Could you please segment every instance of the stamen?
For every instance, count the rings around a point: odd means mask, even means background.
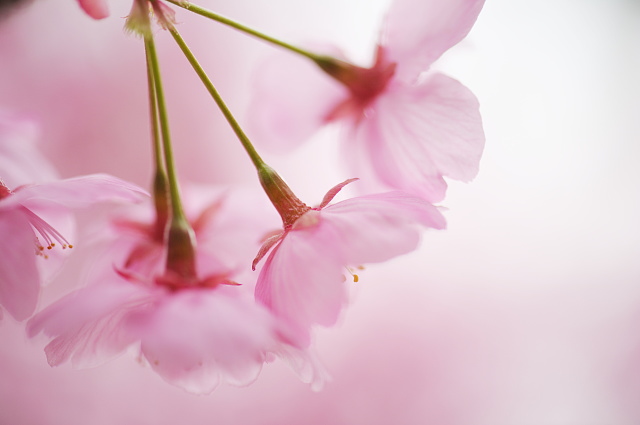
[[[350,267],[345,267],[345,268],[350,275],[352,276],[354,284],[359,282],[359,278],[358,274],[355,274]],[[365,268],[362,266],[356,266],[358,267],[354,267],[358,270],[362,270]]]
[[[62,249],[71,248],[73,247],[64,237],[63,235],[41,218],[26,207],[23,207],[23,211],[27,217],[31,225],[45,242],[44,244],[40,242],[40,240],[37,236],[35,241],[36,249],[36,254],[47,258],[49,257],[44,252],[45,247],[49,250],[56,246],[56,242],[61,245]]]

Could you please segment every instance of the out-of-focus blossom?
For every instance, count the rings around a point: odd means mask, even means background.
[[[318,208],[301,208],[289,217],[283,216],[284,230],[266,241],[254,261],[254,267],[267,252],[273,248],[260,273],[256,287],[256,298],[287,323],[299,344],[303,346],[310,344],[310,328],[314,325],[330,326],[334,324],[347,300],[347,287],[344,276],[352,267],[370,263],[382,262],[414,250],[418,245],[421,227],[443,229],[446,221],[438,209],[426,201],[402,192],[392,192],[353,198],[332,205],[328,205],[342,187],[353,180],[348,180],[329,191]]]
[[[172,282],[174,287],[184,286],[180,289],[172,289],[159,279],[153,282],[134,282],[114,275],[111,281],[93,285],[71,294],[55,303],[34,317],[29,324],[29,331],[32,336],[42,331],[53,339],[45,349],[50,365],[55,366],[70,360],[77,367],[96,365],[122,352],[130,345],[139,342],[142,354],[157,373],[168,382],[195,393],[210,393],[222,381],[237,385],[246,385],[256,379],[270,352],[276,352],[285,340],[274,317],[265,309],[235,287],[223,285],[223,277],[217,282],[211,277],[198,283],[177,281]]]
[[[444,198],[447,186],[443,176],[467,182],[476,176],[484,144],[484,137],[478,102],[473,93],[459,82],[438,72],[426,72],[435,60],[465,37],[473,25],[485,0],[424,1],[395,0],[388,12],[377,48],[374,64],[369,68],[358,67],[342,60],[342,54],[318,57],[315,61],[335,82],[313,69],[311,65],[288,53],[275,56],[260,69],[256,91],[249,115],[258,140],[281,150],[294,147],[310,136],[323,124],[340,121],[345,122],[349,130],[344,135],[345,156],[361,178],[372,176],[384,186],[411,192],[435,203]]]
[[[160,1],[138,0],[132,0],[133,4],[130,17],[132,14],[136,20],[135,15],[138,15],[138,19],[141,15],[148,16],[150,8],[153,8],[160,22],[163,22],[165,18],[162,12],[168,13],[171,18],[173,17],[173,11]],[[107,18],[110,14],[106,0],[78,0],[81,7],[87,15],[97,20]]]
[[[219,273],[221,269],[233,270],[233,274],[244,282],[253,275],[248,265],[251,261],[259,244],[259,238],[255,235],[262,235],[269,227],[269,222],[256,212],[266,209],[269,205],[257,205],[254,200],[262,194],[249,191],[220,189],[207,185],[188,184],[183,187],[185,201],[183,205],[188,220],[195,234],[198,272],[203,275]],[[111,273],[114,266],[122,272],[145,276],[162,274],[166,256],[165,227],[165,218],[158,219],[157,210],[155,217],[150,204],[129,205],[122,212],[112,215],[110,225],[103,229],[102,235],[98,235],[110,249],[101,264],[104,268],[97,273]]]
[[[107,268],[97,273],[87,287],[67,295],[36,315],[29,323],[28,331],[32,337],[41,332],[53,339],[44,349],[52,367],[70,360],[75,367],[93,366],[124,352],[129,346],[138,345],[142,355],[163,379],[190,392],[201,394],[211,392],[222,382],[238,385],[247,385],[256,379],[264,363],[279,355],[287,359],[304,379],[319,385],[323,377],[309,355],[294,345],[278,319],[252,298],[250,290],[230,279],[243,275],[237,261],[222,261],[214,253],[215,234],[218,230],[225,239],[228,229],[221,229],[214,224],[219,215],[229,214],[224,197],[206,206],[190,220],[198,242],[203,242],[204,247],[197,247],[197,277],[188,278],[164,269],[167,250],[165,238],[153,223],[146,225],[141,222],[117,220],[112,240],[114,255],[101,256]],[[236,222],[237,237],[244,241],[248,228]],[[232,252],[238,253],[243,250],[231,247]]]
[[[36,263],[36,256],[47,258],[47,251],[59,244],[63,249],[71,246],[62,234],[40,216],[52,213],[86,207],[99,202],[119,200],[136,201],[144,191],[119,179],[105,175],[93,175],[64,180],[18,187],[13,191],[0,182],[0,225],[4,241],[0,250],[0,303],[16,320],[24,320],[34,312],[40,288],[40,279]]]
[[[95,19],[101,19],[105,18],[109,16],[109,11],[106,0],[78,0],[81,7],[89,16]]]

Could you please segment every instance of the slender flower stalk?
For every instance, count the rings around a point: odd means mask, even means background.
[[[192,66],[209,92],[246,151],[257,170],[261,184],[272,202],[282,217],[285,227],[290,227],[296,219],[310,208],[297,198],[286,184],[276,172],[264,162],[215,87],[179,33],[175,28],[170,28],[170,32]]]
[[[154,74],[149,56],[149,51],[145,47],[149,97],[151,124],[153,151],[156,170],[165,172],[164,159],[162,148],[162,142],[160,134],[160,124],[158,114],[158,108],[155,84]]]
[[[322,56],[280,40],[274,37],[270,36],[225,17],[214,12],[191,3],[187,1],[175,0],[165,0],[168,2],[192,12],[228,26],[246,34],[253,36],[269,43],[286,49],[290,51],[306,57],[316,62],[322,58]]]
[[[159,120],[162,143],[162,148],[164,152],[164,157],[169,183],[172,205],[172,212],[175,218],[184,218],[183,208],[181,203],[174,162],[166,106],[155,45],[153,36],[145,37],[145,47],[147,52],[147,56],[152,73]]]
[[[270,200],[281,216],[285,228],[290,228],[297,219],[311,208],[298,199],[281,177],[269,166],[264,162],[243,130],[225,103],[217,90],[175,27],[168,29],[218,106],[252,161],[258,172],[259,180]]]
[[[155,166],[155,171],[153,181],[153,198],[156,216],[154,233],[157,239],[162,239],[169,217],[168,181],[164,163],[164,158],[159,126],[158,107],[153,70],[150,64],[148,49],[145,49],[147,57],[147,71],[151,124],[153,151]]]
[[[359,67],[340,59],[335,58],[329,55],[315,53],[308,50],[291,44],[268,35],[209,10],[193,4],[187,1],[175,0],[167,0],[168,2],[205,17],[267,42],[268,43],[285,49],[289,51],[305,57],[311,60],[321,69],[334,79],[349,86],[353,83],[358,84],[358,81],[362,79],[363,75],[368,73],[366,68]]]
[[[266,165],[255,149],[254,147],[231,112],[215,87],[193,54],[186,44],[184,40],[175,28],[171,28],[169,31],[193,68],[200,78],[226,119],[254,164],[259,169]]]
[[[171,209],[172,215],[168,229],[167,240],[168,249],[167,256],[167,270],[186,278],[196,278],[195,251],[195,239],[193,230],[186,217],[181,202],[172,150],[168,121],[156,49],[152,34],[148,33],[144,38],[148,61],[152,76],[159,121],[160,132],[162,140],[162,145],[169,186]]]

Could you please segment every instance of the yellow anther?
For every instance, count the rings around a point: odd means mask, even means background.
[[[349,267],[345,267],[346,271],[352,276],[354,283],[358,283],[359,281],[359,277],[357,274],[353,273],[352,269]],[[360,267],[355,267],[359,269],[360,269],[361,265]],[[347,279],[345,278],[343,281],[344,281]]]

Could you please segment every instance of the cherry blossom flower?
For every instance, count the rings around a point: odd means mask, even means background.
[[[253,267],[272,249],[260,273],[255,292],[256,298],[289,325],[289,329],[301,346],[310,344],[310,329],[312,325],[333,326],[347,301],[347,288],[344,275],[350,267],[371,263],[382,262],[414,250],[418,245],[421,227],[440,229],[445,228],[445,220],[438,209],[424,200],[402,192],[392,192],[358,197],[329,205],[334,196],[347,184],[354,180],[348,180],[329,191],[318,208],[311,208],[301,203],[297,208],[286,207],[290,214],[282,214],[285,229],[266,241],[254,261]]]
[[[429,68],[442,54],[465,37],[473,25],[485,0],[422,1],[408,0],[394,0],[384,22],[373,65],[369,68],[358,67],[342,60],[342,55],[318,56],[314,61],[331,79],[313,69],[315,65],[288,54],[277,54],[260,68],[255,95],[249,113],[254,132],[268,145],[280,150],[292,149],[309,137],[320,127],[328,123],[343,122],[347,127],[343,142],[345,154],[356,175],[362,178],[374,177],[379,185],[410,192],[433,202],[442,201],[447,187],[444,176],[467,182],[475,177],[484,145],[484,137],[478,102],[473,93],[459,82]]]
[[[24,320],[34,312],[40,288],[40,278],[36,262],[38,256],[47,258],[48,251],[59,245],[63,249],[71,246],[62,234],[40,216],[85,207],[99,202],[119,200],[124,201],[137,201],[144,192],[135,186],[108,175],[91,175],[64,180],[18,187],[13,192],[0,181],[0,226],[4,241],[0,250],[0,304],[17,320]]]
[[[136,345],[153,370],[166,381],[193,393],[211,393],[222,381],[234,385],[248,385],[256,379],[264,363],[276,355],[285,358],[304,380],[320,386],[325,377],[310,354],[294,345],[281,322],[252,297],[250,290],[230,279],[243,275],[236,261],[222,261],[214,252],[224,250],[225,246],[211,247],[217,233],[221,236],[218,245],[227,239],[228,225],[224,223],[225,228],[216,225],[216,221],[234,213],[223,196],[206,205],[190,219],[198,240],[197,257],[198,276],[189,278],[163,269],[168,246],[152,220],[146,222],[116,220],[110,248],[107,255],[100,256],[111,261],[110,268],[98,269],[87,286],[64,297],[37,314],[28,324],[28,333],[32,337],[41,332],[52,339],[45,349],[49,365],[54,366],[70,361],[75,367],[94,366],[124,352],[129,347]],[[245,226],[236,222],[236,237],[244,241],[252,224]]]

